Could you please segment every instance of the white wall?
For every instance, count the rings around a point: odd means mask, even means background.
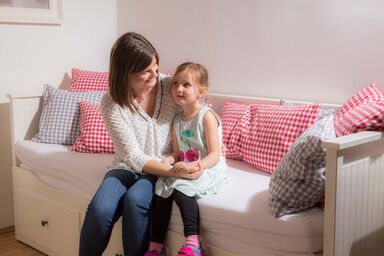
[[[63,22],[61,26],[23,25],[0,24],[0,118],[1,122],[0,133],[0,228],[13,225],[13,211],[11,169],[11,147],[9,115],[9,105],[5,97],[5,93],[30,92],[41,91],[43,83],[50,83],[57,86],[62,85],[67,86],[70,73],[72,67],[78,67],[83,69],[104,71],[108,69],[109,53],[111,47],[117,36],[116,1],[106,0],[84,0],[80,1],[74,0],[63,0]]]
[[[152,1],[148,0],[118,1],[118,34],[128,31],[135,31],[147,36],[159,51],[161,62],[161,71],[166,72],[173,70],[178,64],[185,60],[192,60],[205,64],[210,72],[212,91],[236,94],[342,103],[350,96],[374,80],[381,88],[384,83],[383,63],[384,57],[384,0],[367,0],[363,1],[349,0],[199,0],[192,1],[176,0]]]
[[[11,183],[11,155],[10,148],[9,107],[5,97],[5,93],[39,91],[43,83],[66,84],[72,67],[94,70],[107,70],[109,51],[117,36],[127,31],[136,31],[146,36],[158,49],[161,59],[161,72],[169,72],[184,60],[198,61],[206,65],[210,71],[212,91],[236,94],[332,102],[342,102],[356,91],[374,81],[382,87],[384,80],[383,64],[384,50],[384,2],[380,0],[357,1],[353,0],[264,0],[167,0],[159,1],[151,0],[81,0],[63,0],[64,23],[60,26],[22,25],[0,24],[0,119],[2,123],[0,129],[0,228],[13,225],[13,213]]]

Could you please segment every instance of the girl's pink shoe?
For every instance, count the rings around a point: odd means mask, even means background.
[[[159,253],[158,251],[154,250],[150,250],[148,251],[143,255],[146,256],[164,256],[164,252]]]
[[[179,249],[178,256],[206,256],[206,255],[202,248],[197,249],[193,249],[184,245]]]

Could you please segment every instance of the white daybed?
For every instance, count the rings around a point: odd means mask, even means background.
[[[383,252],[383,244],[378,241],[383,237],[384,217],[384,140],[381,132],[362,132],[322,143],[327,150],[327,174],[325,212],[318,208],[314,208],[277,219],[270,214],[267,201],[269,175],[254,169],[244,162],[229,160],[231,184],[217,195],[200,199],[202,236],[209,256],[262,255],[357,255],[364,251],[364,256],[374,252]],[[39,96],[10,96],[14,163],[13,170],[15,217],[16,238],[32,246],[49,255],[78,255],[80,229],[88,203],[103,178],[107,165],[112,161],[112,155],[76,153],[70,152],[68,146],[36,143],[28,141],[36,132],[41,108]],[[175,206],[172,217],[167,238],[168,255],[175,255],[183,241],[182,222]],[[215,108],[218,113],[226,100],[247,103],[261,103],[278,104],[279,100],[213,94],[212,101]],[[115,227],[105,255],[122,255],[121,229],[119,221]]]

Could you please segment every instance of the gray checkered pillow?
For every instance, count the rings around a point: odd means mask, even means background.
[[[331,115],[336,115],[337,111],[335,108],[320,108],[320,109],[317,116],[315,120],[316,121],[323,118],[328,116]],[[280,99],[280,105],[291,106],[298,106],[301,105],[294,102],[290,102],[292,101],[282,99],[281,101]]]
[[[325,152],[321,145],[321,141],[334,138],[336,137],[333,125],[333,115],[328,116],[319,120],[304,132],[300,136],[291,147],[288,152],[283,158],[277,167],[275,172],[272,177],[269,186],[269,204],[274,217],[280,217],[287,214],[304,210],[313,206],[321,200],[324,195],[325,185]]]
[[[80,110],[79,103],[82,101],[86,101],[92,103],[99,103],[101,98],[106,92],[71,92],[58,89],[50,85],[44,85],[43,102],[43,107],[39,125],[39,132],[32,140],[32,141],[44,143],[72,145],[75,141],[80,132],[79,127],[79,114]]]

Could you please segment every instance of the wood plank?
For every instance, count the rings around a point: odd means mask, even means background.
[[[11,232],[0,234],[0,255],[5,256],[44,256],[46,255],[25,244],[16,240],[14,231],[11,231]]]

